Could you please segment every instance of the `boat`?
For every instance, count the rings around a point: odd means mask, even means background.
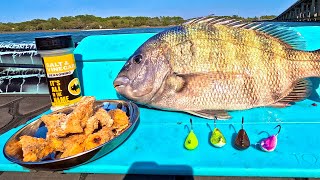
[[[233,118],[227,121],[220,121],[215,123],[224,134],[227,144],[221,149],[211,146],[209,139],[211,132],[206,123],[214,124],[210,121],[184,113],[164,111],[139,106],[141,114],[139,127],[133,133],[131,137],[120,146],[109,154],[93,162],[64,171],[64,173],[107,173],[130,174],[190,175],[205,176],[238,176],[293,177],[320,177],[319,162],[319,148],[320,136],[318,136],[320,107],[316,105],[320,102],[319,94],[319,79],[313,79],[314,84],[313,96],[290,107],[281,109],[264,107],[241,111],[230,112]],[[140,45],[156,33],[137,33],[135,34],[124,34],[110,35],[88,36],[81,41],[74,52],[84,95],[93,95],[98,99],[120,99],[113,87],[113,80],[131,55]],[[302,34],[306,43],[304,50],[314,50],[320,48],[320,26],[305,23],[298,26],[287,24],[286,27]],[[252,143],[249,148],[243,151],[236,150],[232,145],[232,141],[241,127],[241,116],[246,118],[245,129]],[[276,150],[272,153],[261,151],[256,143],[276,131],[273,128],[280,124],[282,128],[281,132],[278,136],[278,145]],[[183,148],[183,144],[188,132],[184,125],[188,125],[191,117],[193,121],[193,130],[199,140],[199,147],[193,151],[189,151]],[[8,162],[0,154],[0,171],[29,171],[24,168]],[[16,128],[1,135],[0,147],[3,146],[7,139],[20,129]]]

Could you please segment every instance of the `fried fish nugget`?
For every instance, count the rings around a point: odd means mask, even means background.
[[[90,116],[92,116],[93,112],[93,105],[95,101],[95,98],[90,96],[91,97],[83,97],[79,102],[71,113],[67,115],[61,114],[57,114],[49,115],[42,117],[42,119],[45,123],[48,129],[48,134],[49,136],[60,137],[64,137],[70,134],[78,133],[82,133],[85,126]]]
[[[98,129],[99,125],[99,120],[94,116],[93,116],[89,118],[87,122],[86,127],[84,129],[85,134],[88,135],[93,133],[94,131],[94,130]]]
[[[64,153],[59,157],[62,158],[63,158],[75,155],[84,151],[84,149],[83,145],[82,145],[84,141],[87,136],[83,134],[76,134],[63,138],[59,138],[59,140],[63,142],[63,151],[60,151]]]
[[[5,148],[5,152],[10,156],[17,156],[15,157],[20,158],[24,157],[22,155],[22,147],[19,141],[15,140],[13,140],[9,142],[8,143]]]
[[[87,121],[89,118],[93,113],[93,105],[95,101],[95,98],[91,96],[85,96],[81,98],[81,99],[77,104],[74,110],[69,114],[67,116],[65,123],[63,123],[61,127],[64,130],[62,131],[58,131],[57,136],[59,137],[63,137],[71,133],[82,133]]]
[[[82,144],[78,144],[76,143],[74,144],[73,144],[67,147],[66,149],[60,157],[61,158],[63,158],[75,155],[80,153],[84,151],[84,148]]]
[[[50,145],[54,150],[54,151],[58,151],[63,152],[65,149],[63,144],[63,140],[59,139],[61,138],[52,137],[48,139],[48,142]]]
[[[76,120],[80,121],[80,124],[83,129],[86,125],[87,121],[93,114],[94,108],[93,106],[95,101],[95,97],[91,96],[83,96],[80,101],[77,103],[76,107],[72,113],[68,115],[68,118],[70,118],[70,120]]]
[[[50,137],[55,137],[57,132],[57,131],[61,130],[61,123],[65,122],[66,120],[67,115],[62,113],[57,113],[59,114],[51,114],[42,116],[41,119],[45,124],[48,130],[47,134],[47,138]]]
[[[101,108],[99,108],[96,112],[94,116],[98,119],[102,127],[103,126],[111,127],[114,121],[113,120],[109,114],[105,109]]]
[[[113,109],[115,110],[111,110],[108,112],[111,117],[114,121],[113,126],[112,124],[112,128],[116,130],[117,132],[117,134],[124,129],[129,125],[129,118],[124,111],[123,111],[119,109]]]
[[[45,123],[48,130],[47,137],[51,137],[49,136],[56,137],[63,137],[70,133],[80,133],[84,131],[78,122],[70,120],[67,115],[62,113],[59,113],[57,114],[46,115],[41,118],[44,123]]]
[[[97,132],[93,134],[90,134],[85,140],[83,144],[85,149],[85,150],[89,150],[94,148],[114,138],[114,136],[112,132],[112,129],[105,126],[100,130]]]
[[[23,155],[23,161],[26,162],[33,162],[41,160],[43,158],[53,152],[53,148],[49,145],[45,139],[41,138],[37,138],[29,136],[21,136],[19,141],[22,147]]]
[[[84,130],[86,135],[92,134],[94,131],[95,130],[99,128],[99,125],[100,123],[101,127],[107,126],[105,127],[111,127],[113,123],[113,120],[106,110],[102,108],[99,108],[92,117],[91,116],[87,122],[86,126]]]
[[[75,134],[64,138],[60,138],[60,140],[62,140],[65,147],[70,146],[68,145],[73,144],[75,143],[80,144],[86,139],[86,135],[82,134]]]
[[[73,145],[74,144],[79,144],[83,143],[86,137],[86,135],[82,134],[74,134],[66,137],[58,138],[50,138],[48,141],[50,144],[55,150],[56,151],[64,152],[68,147]]]

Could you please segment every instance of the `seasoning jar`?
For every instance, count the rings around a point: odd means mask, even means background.
[[[74,55],[73,53],[74,49],[74,44],[71,35],[64,35],[62,36],[57,36],[43,37],[35,38],[36,45],[37,51],[41,56],[44,67],[46,74],[49,91],[52,105],[51,110],[56,110],[68,106],[72,105],[76,103],[81,99],[82,95],[80,83],[78,76]]]

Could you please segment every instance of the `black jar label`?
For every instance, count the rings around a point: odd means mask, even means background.
[[[81,93],[81,89],[80,82],[77,75],[75,59],[73,54],[66,54],[68,55],[55,56],[43,57],[44,67],[45,65],[46,74],[48,82],[49,90],[51,96],[52,106],[66,106],[71,105],[79,101],[82,97]]]

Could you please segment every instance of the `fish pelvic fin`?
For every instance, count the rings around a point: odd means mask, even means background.
[[[272,107],[284,107],[291,106],[291,103],[303,100],[307,97],[310,96],[312,88],[312,82],[308,79],[301,79],[295,83],[293,90],[289,93],[289,95],[273,104]]]
[[[187,113],[204,118],[209,119],[210,119],[227,120],[231,118],[231,117],[228,113],[227,111],[223,110],[200,110],[198,111],[187,111]]]

